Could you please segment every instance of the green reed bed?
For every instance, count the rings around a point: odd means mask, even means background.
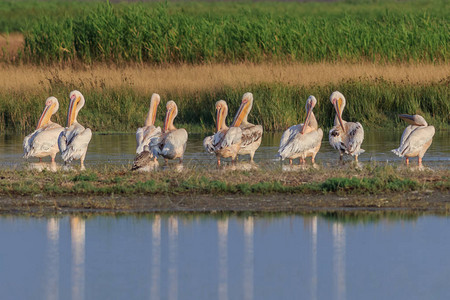
[[[279,13],[278,9],[273,13],[263,9],[238,10],[235,14],[220,13],[189,14],[181,9],[171,9],[167,6],[131,5],[113,6],[109,4],[100,4],[97,8],[78,15],[71,14],[62,19],[56,20],[46,17],[29,26],[25,32],[25,44],[23,60],[41,63],[69,62],[80,61],[86,63],[101,61],[120,63],[141,62],[161,64],[176,63],[291,61],[311,62],[332,61],[356,62],[361,61],[388,62],[446,62],[449,58],[450,30],[449,17],[436,9],[431,11],[405,9],[385,9],[384,13],[362,13],[368,10],[344,10],[337,14],[333,8],[327,13],[326,6],[312,14],[308,14],[308,6],[298,6],[301,15]],[[445,9],[448,5],[436,0],[436,5]],[[408,4],[409,9],[415,5],[414,1]]]
[[[333,193],[342,194],[373,194],[428,190],[449,191],[449,170],[418,172],[399,166],[369,164],[362,168],[344,167],[331,169],[326,167],[292,172],[282,172],[278,170],[231,171],[215,170],[186,170],[179,172],[175,172],[170,169],[151,173],[138,173],[129,171],[129,167],[123,166],[111,167],[104,170],[90,170],[79,173],[77,171],[39,172],[27,170],[20,171],[14,170],[0,170],[0,195],[107,195],[116,194],[120,195],[153,194],[179,195],[188,194],[239,194],[243,195],[254,194],[292,193],[323,194]]]
[[[376,81],[352,81],[322,86],[289,86],[277,83],[252,85],[245,88],[227,87],[215,90],[182,94],[161,94],[162,102],[158,108],[156,125],[162,125],[165,117],[165,102],[173,98],[178,105],[179,113],[175,121],[176,126],[187,126],[190,132],[210,132],[214,130],[215,102],[222,98],[228,102],[229,114],[226,123],[230,124],[240,104],[242,95],[248,91],[254,93],[254,104],[248,121],[263,125],[265,130],[274,131],[284,130],[289,126],[303,122],[305,117],[305,102],[309,95],[315,95],[318,101],[314,112],[321,128],[330,128],[333,124],[335,113],[328,96],[335,90],[341,91],[347,99],[347,104],[344,110],[343,119],[350,121],[359,121],[367,131],[373,128],[392,128],[397,126],[404,127],[405,123],[396,116],[401,113],[420,114],[431,124],[437,128],[448,129],[450,122],[450,89],[449,81],[422,85],[408,84],[395,84],[381,79]],[[86,103],[78,118],[81,123],[97,132],[133,132],[145,122],[150,95],[141,93],[135,90],[131,86],[114,89],[103,88],[76,87],[68,83],[55,83],[51,89],[40,94],[18,91],[0,91],[0,132],[29,132],[35,127],[42,111],[45,99],[52,94],[59,99],[60,109],[52,119],[58,123],[65,125],[68,103],[68,95],[72,89],[77,88],[85,95]]]

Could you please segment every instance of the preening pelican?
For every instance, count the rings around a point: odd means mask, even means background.
[[[366,150],[360,148],[364,138],[364,131],[362,125],[358,122],[347,122],[342,119],[342,112],[347,102],[341,92],[335,91],[330,95],[330,100],[336,110],[336,114],[334,122],[334,126],[329,133],[329,142],[332,147],[340,151],[340,160],[342,160],[344,153],[354,156],[356,161],[358,161],[358,156]]]
[[[292,126],[285,131],[282,136],[278,153],[282,160],[288,158],[291,165],[294,158],[300,158],[300,164],[305,163],[305,158],[311,156],[312,158],[312,163],[314,164],[316,155],[320,148],[323,135],[322,129],[318,128],[318,124],[314,114],[313,109],[317,102],[316,98],[310,95],[306,102],[306,109],[307,115],[304,123]]]
[[[45,107],[34,132],[24,138],[23,145],[24,153],[23,157],[27,159],[30,157],[38,157],[40,161],[46,156],[50,156],[52,162],[55,162],[55,155],[59,152],[58,145],[58,136],[64,128],[58,124],[51,121],[51,116],[57,112],[59,108],[59,101],[54,97],[46,98]]]
[[[250,154],[251,161],[252,163],[255,152],[259,147],[262,139],[263,129],[261,125],[256,125],[249,123],[247,119],[248,115],[251,110],[253,102],[253,93],[248,92],[243,95],[241,105],[235,117],[231,127],[240,127],[242,131],[241,143],[241,147],[238,153],[239,155],[243,155]]]
[[[157,142],[156,146],[153,142],[150,145],[151,148],[155,149],[156,154],[163,156],[165,158],[166,164],[168,159],[174,159],[179,158],[181,163],[182,163],[188,137],[187,131],[184,129],[177,129],[173,124],[173,122],[178,113],[178,109],[176,103],[171,99],[166,105],[167,111],[165,119],[164,127],[164,131],[159,138],[155,140]]]
[[[412,157],[418,156],[418,161],[419,165],[422,165],[422,159],[425,153],[432,143],[432,139],[435,133],[435,129],[434,126],[429,126],[423,117],[419,115],[412,115],[402,114],[398,116],[405,121],[410,124],[404,131],[401,138],[400,147],[391,151],[400,157],[405,156],[407,166],[409,163],[409,158]]]
[[[85,129],[82,125],[78,123],[77,118],[79,112],[85,103],[84,96],[79,91],[75,90],[70,93],[70,102],[67,117],[67,127],[63,130],[59,136],[58,141],[59,150],[61,151],[62,158],[65,163],[69,163],[73,160],[80,160],[81,168],[84,169],[84,161],[89,143],[91,139],[92,135],[91,129]]]
[[[161,134],[161,130],[160,126],[156,127],[154,125],[156,118],[156,114],[157,108],[160,102],[160,97],[157,93],[152,94],[149,111],[145,122],[145,126],[137,129],[136,136],[137,145],[136,150],[137,154],[141,153],[144,149],[144,145],[149,145],[152,138],[158,138]],[[156,156],[154,156],[154,160],[156,161]]]
[[[228,112],[228,106],[224,100],[219,100],[216,104],[216,132],[213,136],[209,136],[204,139],[203,144],[207,152],[216,154],[217,161],[218,167],[221,164],[220,159],[222,157],[226,158],[231,156],[233,164],[234,163],[241,147],[242,139],[242,129],[239,127],[233,127],[229,128],[226,124],[226,119]]]

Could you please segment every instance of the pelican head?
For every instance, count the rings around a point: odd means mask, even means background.
[[[225,101],[223,100],[218,100],[215,105],[217,113],[216,116],[216,128],[217,132],[226,127],[225,120],[228,113],[228,107]]]
[[[342,113],[344,108],[346,104],[346,102],[345,98],[342,93],[336,91],[332,93],[330,97],[330,100],[334,107],[336,111],[336,115],[343,130],[345,133],[345,129],[342,118]]]
[[[154,124],[156,120],[156,114],[157,108],[160,102],[160,95],[156,93],[153,93],[151,97],[149,112],[147,118],[145,122],[145,125],[148,126],[154,125]]]
[[[300,133],[303,134],[305,130],[309,123],[310,118],[313,109],[317,103],[317,102],[316,98],[312,95],[310,95],[307,100],[306,103],[306,107],[305,107],[307,114],[304,124]]]
[[[85,102],[84,96],[79,91],[75,90],[70,93],[70,101],[67,118],[67,127],[70,127],[76,120],[78,113],[83,106],[84,106]]]
[[[231,126],[234,127],[238,127],[243,123],[248,123],[247,119],[248,115],[251,110],[253,102],[253,94],[249,92],[248,92],[243,95],[241,105],[237,113]]]
[[[421,126],[428,126],[427,122],[426,121],[422,116],[418,115],[412,115],[404,114],[400,114],[399,117],[408,123],[412,125]]]
[[[165,119],[164,128],[164,132],[168,132],[167,131],[176,129],[173,125],[173,121],[177,115],[178,113],[178,109],[176,103],[172,100],[171,100],[167,102],[166,107],[167,110]]]
[[[58,99],[52,96],[48,98],[47,98],[45,103],[45,107],[43,113],[42,113],[37,125],[36,129],[38,129],[48,124],[50,121],[51,116],[57,112],[59,108],[59,104]]]

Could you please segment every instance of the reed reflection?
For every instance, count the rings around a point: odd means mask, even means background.
[[[47,221],[47,238],[48,240],[46,272],[46,299],[51,300],[55,299],[59,299],[59,218],[49,218]]]
[[[346,299],[346,290],[345,253],[345,229],[343,224],[335,222],[332,229],[333,239],[333,270],[334,278],[333,276],[335,294],[337,299]]]
[[[159,286],[160,288],[161,266],[161,219],[160,215],[156,215],[152,225],[152,261],[151,278],[151,282],[150,299],[160,299],[160,293]]]
[[[254,220],[252,215],[244,220],[244,272],[243,276],[244,282],[243,281],[244,287],[244,299],[253,299],[253,286],[254,264]]]
[[[80,217],[70,217],[71,238],[72,260],[72,300],[80,300],[84,299],[85,283],[85,220]]]
[[[224,300],[228,299],[228,271],[227,267],[228,263],[228,252],[227,254],[228,249],[227,245],[228,233],[228,218],[222,220],[218,220],[217,224],[218,228],[218,246],[219,268],[219,272],[218,295],[218,300]]]
[[[168,270],[169,284],[168,299],[178,299],[178,282],[177,278],[178,278],[177,264],[178,242],[178,219],[172,215],[168,220],[169,224],[169,266]]]

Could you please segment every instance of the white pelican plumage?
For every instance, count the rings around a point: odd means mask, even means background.
[[[216,154],[217,161],[218,167],[221,164],[220,159],[222,157],[226,158],[231,156],[233,164],[234,163],[241,147],[242,139],[242,129],[239,127],[233,127],[229,128],[226,124],[226,119],[228,112],[228,106],[224,100],[219,100],[216,104],[216,132],[213,136],[209,136],[204,139],[203,144],[207,152]]]
[[[75,90],[70,93],[70,102],[67,117],[67,126],[61,133],[58,139],[58,145],[63,159],[65,163],[69,163],[73,160],[80,160],[81,168],[84,169],[84,161],[89,143],[91,139],[92,135],[91,129],[87,128],[85,129],[82,125],[78,123],[77,118],[79,112],[85,103],[84,96],[79,91]]]
[[[237,155],[245,155],[249,153],[250,157],[252,163],[255,152],[259,147],[261,143],[262,139],[263,129],[261,125],[256,125],[249,123],[247,119],[248,115],[251,110],[253,102],[253,93],[248,92],[243,95],[241,105],[235,117],[231,127],[240,127],[242,131],[241,143],[241,147]]]
[[[182,163],[188,137],[187,131],[184,129],[177,129],[173,124],[173,122],[178,113],[178,109],[176,104],[173,100],[169,100],[166,105],[167,111],[165,119],[164,127],[164,131],[158,139],[155,139],[156,144],[152,142],[149,146],[157,153],[154,153],[160,155],[165,158],[166,164],[168,159],[174,159],[179,158],[181,163]]]
[[[358,156],[366,150],[360,148],[364,138],[364,131],[362,125],[358,122],[347,122],[342,119],[342,113],[346,103],[346,101],[342,93],[336,91],[331,94],[330,99],[336,111],[336,114],[334,122],[334,126],[329,133],[329,142],[332,147],[340,151],[340,160],[342,160],[344,153],[354,156],[356,161],[358,161]]]
[[[144,149],[144,145],[149,145],[152,138],[158,138],[161,134],[161,128],[154,125],[156,118],[156,114],[157,108],[160,102],[160,97],[157,93],[152,94],[149,111],[145,122],[145,126],[137,129],[136,136],[137,145],[136,150],[137,154],[141,153]],[[156,160],[156,155],[153,159]]]
[[[46,99],[44,110],[39,120],[35,131],[24,138],[23,145],[24,153],[23,157],[27,159],[30,157],[38,157],[40,161],[46,156],[50,156],[52,162],[55,162],[55,156],[59,151],[57,142],[59,135],[64,128],[58,124],[51,121],[51,116],[57,112],[59,108],[59,101],[54,97],[50,97]]]
[[[400,157],[405,157],[407,166],[409,163],[409,158],[412,157],[418,156],[418,161],[419,165],[422,165],[422,159],[425,153],[432,143],[432,139],[435,133],[435,129],[434,126],[428,125],[426,121],[422,116],[418,115],[412,115],[402,114],[398,116],[405,121],[411,125],[407,126],[402,135],[400,144],[399,148],[391,150],[394,153]]]
[[[306,102],[306,109],[307,115],[304,123],[292,126],[285,131],[282,136],[278,153],[282,160],[288,158],[291,165],[294,158],[300,158],[300,164],[305,163],[305,158],[311,156],[312,158],[312,163],[314,164],[316,155],[320,148],[323,135],[322,129],[318,128],[318,124],[314,114],[313,109],[317,102],[316,98],[310,95]]]

